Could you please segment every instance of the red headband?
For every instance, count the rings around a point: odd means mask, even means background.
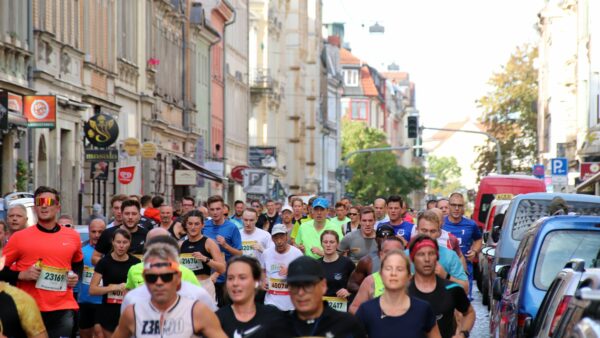
[[[413,246],[412,250],[410,250],[410,255],[411,261],[414,261],[414,257],[419,250],[425,247],[430,247],[436,250],[436,254],[439,258],[438,248],[433,240],[429,239],[424,239]]]

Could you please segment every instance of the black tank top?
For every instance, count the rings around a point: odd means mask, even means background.
[[[180,260],[181,264],[187,267],[195,273],[195,275],[211,275],[211,268],[206,264],[192,257],[190,254],[194,252],[199,252],[203,255],[212,259],[213,258],[206,248],[207,237],[203,236],[200,240],[196,242],[191,242],[188,238],[182,243],[180,253]]]

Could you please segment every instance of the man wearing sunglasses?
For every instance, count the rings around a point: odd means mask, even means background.
[[[467,261],[467,265],[469,284],[469,298],[472,299],[473,261],[476,257],[482,246],[482,236],[480,231],[476,224],[473,220],[464,217],[465,209],[465,201],[462,194],[455,192],[450,195],[449,200],[449,204],[450,208],[448,216],[444,220],[443,229],[449,232],[458,238],[461,250]]]
[[[355,317],[347,313],[335,310],[329,306],[327,302],[323,300],[327,287],[324,270],[319,262],[306,256],[301,256],[290,263],[288,270],[287,281],[292,302],[295,310],[289,313],[288,335],[295,337],[367,337],[364,329]]]
[[[82,273],[83,267],[83,258],[80,238],[77,232],[72,229],[58,225],[56,218],[60,210],[60,199],[58,191],[52,188],[39,186],[34,193],[34,210],[37,216],[38,222],[35,226],[29,227],[13,235],[4,251],[6,258],[6,265],[19,272],[18,287],[32,296],[36,301],[50,337],[70,336],[74,322],[74,311],[78,309],[78,305],[73,295],[73,289]]]
[[[144,279],[147,287],[151,294],[151,301],[141,302],[134,305],[130,305],[124,310],[113,336],[117,338],[121,337],[125,338],[133,336],[139,337],[148,336],[174,337],[192,337],[200,335],[207,337],[226,337],[214,312],[202,303],[179,295],[177,291],[181,286],[181,273],[179,269],[177,250],[168,244],[157,243],[149,247],[144,257]]]

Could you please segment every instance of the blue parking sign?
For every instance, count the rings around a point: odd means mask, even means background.
[[[567,158],[555,158],[550,160],[551,162],[551,174],[554,176],[566,176],[568,172],[568,162]]]

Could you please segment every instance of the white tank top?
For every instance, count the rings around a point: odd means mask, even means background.
[[[135,327],[135,337],[154,338],[179,337],[199,337],[193,333],[193,325],[192,310],[196,301],[183,297],[178,296],[177,300],[173,306],[165,312],[161,312],[152,305],[151,302],[141,302],[134,305]],[[163,324],[161,328],[161,316]]]

